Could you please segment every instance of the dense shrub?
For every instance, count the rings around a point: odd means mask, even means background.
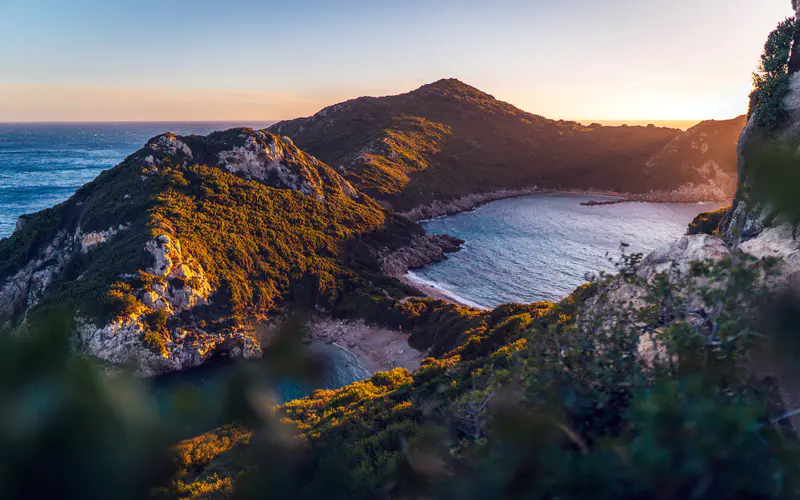
[[[335,391],[316,391],[311,397],[276,408],[278,418],[298,430],[303,446],[234,448],[210,458],[196,470],[184,469],[175,483],[183,491],[238,491],[245,498],[255,498],[272,484],[281,483],[285,490],[274,498],[317,498],[323,491],[328,498],[565,498],[700,498],[790,498],[800,492],[800,450],[795,436],[785,428],[782,404],[770,385],[752,380],[747,371],[747,354],[758,338],[758,302],[763,296],[759,276],[770,269],[739,257],[716,264],[699,263],[686,275],[662,275],[645,282],[635,272],[640,259],[630,255],[622,262],[620,275],[581,289],[560,304],[508,305],[483,313],[418,301],[407,304],[405,317],[441,320],[445,331],[462,329],[448,353],[425,361],[417,373],[396,370]],[[583,319],[590,304],[604,304],[606,293],[623,285],[643,287],[648,304],[640,310],[619,308],[602,315],[603,321]],[[255,467],[232,481],[207,473],[244,460],[246,449],[258,450]],[[644,337],[655,331],[660,331],[660,349],[648,356],[638,355]],[[297,458],[281,464],[280,472],[265,457],[276,453]],[[688,301],[688,297],[700,297],[703,305]]]
[[[731,207],[727,206],[714,211],[701,213],[695,217],[689,225],[687,233],[689,235],[704,234],[712,235],[716,233],[726,215],[730,212]]]
[[[764,49],[758,69],[753,75],[754,89],[750,96],[750,104],[749,115],[754,115],[759,126],[768,129],[775,129],[785,121],[786,117],[782,102],[789,90],[789,70],[788,66],[793,38],[798,28],[796,18],[792,17],[781,22],[778,26],[769,36]]]

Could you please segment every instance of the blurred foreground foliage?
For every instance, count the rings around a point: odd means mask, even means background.
[[[306,376],[315,372],[299,347],[300,326],[291,322],[265,363],[243,365],[224,395],[227,426],[184,441],[154,412],[152,402],[135,379],[124,373],[109,374],[86,360],[73,357],[60,335],[39,333],[23,338],[2,337],[2,413],[0,423],[0,497],[5,498],[237,498],[329,498],[333,499],[410,498],[796,498],[800,492],[800,456],[797,437],[788,425],[792,409],[784,408],[774,380],[755,377],[750,368],[751,350],[765,341],[761,334],[767,293],[762,286],[772,263],[754,262],[740,254],[715,264],[701,262],[683,274],[673,270],[647,281],[638,274],[641,255],[624,255],[617,276],[602,276],[558,304],[508,305],[484,312],[419,298],[408,302],[405,321],[416,320],[432,335],[436,322],[451,333],[432,342],[443,354],[426,360],[417,372],[396,369],[337,390],[318,390],[310,397],[277,406],[263,381],[287,371]],[[203,419],[205,403],[187,395],[183,406],[191,419]],[[624,305],[615,304],[612,291],[628,287],[641,291]]]
[[[137,500],[147,497],[152,488],[168,480],[174,469],[169,451],[170,439],[145,397],[138,380],[123,373],[111,375],[105,373],[88,360],[72,356],[65,336],[61,334],[65,322],[54,319],[40,330],[22,339],[0,334],[0,499],[42,499],[46,498],[89,499],[111,498]]]
[[[487,351],[470,349],[471,334],[459,335],[445,355],[426,360],[419,371],[393,370],[338,390],[319,390],[308,398],[278,406],[256,427],[227,427],[182,443],[177,449],[179,474],[161,493],[170,498],[304,498],[360,499],[385,498],[795,498],[800,494],[800,448],[773,379],[753,375],[750,352],[767,342],[761,333],[770,295],[763,286],[775,263],[756,262],[739,254],[717,263],[698,263],[682,274],[675,269],[647,281],[638,275],[641,255],[624,255],[618,276],[603,276],[558,304],[502,306],[488,315],[509,313],[479,335],[504,339]],[[631,286],[641,291],[628,305],[612,306],[613,290]],[[449,306],[466,316],[462,327],[473,328],[476,312]]]

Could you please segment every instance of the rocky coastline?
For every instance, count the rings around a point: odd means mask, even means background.
[[[562,194],[592,196],[613,196],[619,199],[603,201],[592,200],[580,204],[586,206],[597,206],[636,202],[659,203],[725,203],[730,202],[732,195],[713,186],[696,186],[690,185],[671,191],[653,191],[645,193],[622,193],[606,191],[589,190],[545,189],[537,187],[513,190],[501,190],[484,193],[476,193],[450,201],[438,201],[420,206],[398,214],[417,222],[428,220],[439,217],[456,215],[495,201],[539,194]]]
[[[449,235],[434,235],[425,233],[412,238],[408,244],[388,252],[381,258],[381,269],[387,275],[393,277],[402,277],[410,270],[421,268],[430,264],[443,261],[447,258],[447,254],[459,251],[465,241]]]
[[[539,188],[535,186],[530,188],[510,190],[506,189],[493,191],[484,193],[475,193],[450,201],[437,201],[419,206],[399,214],[417,222],[443,216],[448,216],[471,210],[488,203],[505,199],[537,194],[549,193],[554,191]]]

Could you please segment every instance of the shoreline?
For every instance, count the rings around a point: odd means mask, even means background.
[[[333,345],[348,352],[353,356],[372,374],[397,368],[404,368],[410,371],[414,371],[420,368],[422,360],[429,357],[428,353],[416,350],[408,344],[408,334],[403,332],[381,327],[368,325],[362,320],[339,320],[329,317],[317,316],[308,320],[309,336],[313,342],[322,342]]]
[[[406,274],[396,278],[402,282],[402,283],[418,292],[425,297],[448,302],[461,306],[484,310],[489,310],[489,309],[447,292],[431,284],[425,283]],[[414,297],[407,297],[404,301]]]
[[[506,189],[468,195],[448,202],[436,201],[415,207],[407,211],[397,213],[416,222],[420,222],[446,216],[452,216],[473,210],[483,205],[497,201],[534,195],[559,194],[578,196],[601,196],[618,198],[618,200],[596,202],[592,200],[586,202],[585,206],[594,206],[634,202],[657,203],[695,204],[704,203],[727,203],[731,200],[701,199],[687,192],[673,191],[653,191],[646,193],[631,193],[599,190],[561,189],[549,189],[534,187],[524,189],[510,190]]]

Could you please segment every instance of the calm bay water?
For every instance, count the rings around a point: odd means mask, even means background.
[[[679,237],[686,232],[687,224],[699,213],[719,208],[720,204],[667,204],[629,203],[588,207],[579,204],[591,199],[604,200],[610,198],[547,194],[498,201],[455,216],[436,219],[423,223],[429,232],[437,234],[447,233],[464,239],[466,243],[463,250],[450,256],[448,260],[412,272],[411,277],[430,285],[459,300],[479,307],[488,308],[510,302],[554,301],[563,298],[584,282],[586,273],[615,270],[608,258],[619,259],[621,242],[631,245],[625,252],[648,252]]]
[[[256,380],[256,388],[276,396],[276,404],[309,396],[315,389],[336,389],[367,378],[373,374],[352,353],[336,345],[331,345],[321,342],[310,344],[307,354],[320,364],[320,378],[312,383],[303,383],[289,379],[276,381],[264,375],[259,361],[218,361],[185,371],[162,376],[147,381],[150,398],[160,414],[166,416],[176,430],[190,437],[227,423],[226,416],[231,401],[229,390],[238,376],[248,372],[250,381]],[[193,393],[202,405],[202,420],[198,422],[181,418],[182,395]]]

